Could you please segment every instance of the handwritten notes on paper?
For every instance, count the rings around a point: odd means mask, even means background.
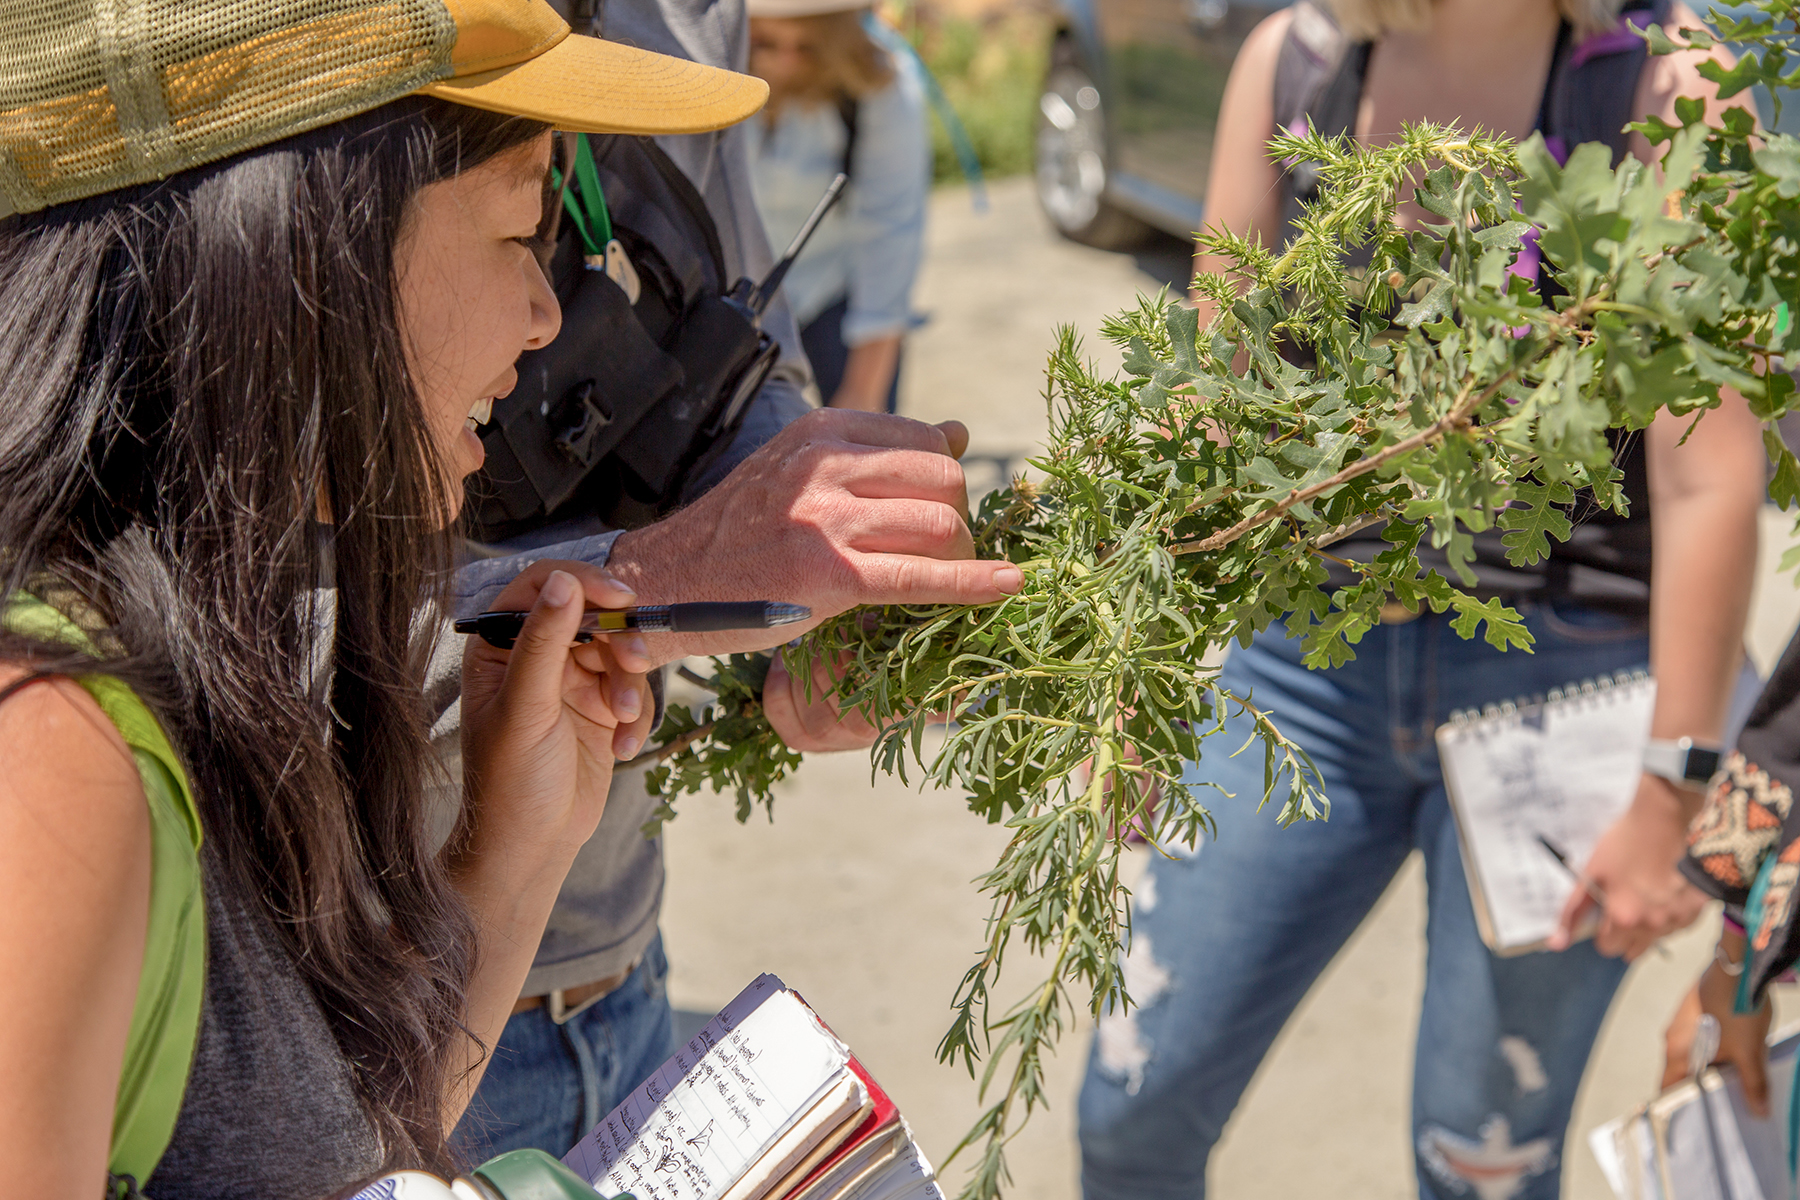
[[[763,975],[565,1156],[564,1163],[590,1181],[604,1198],[630,1193],[642,1200],[717,1200],[847,1068],[848,1050],[774,976]]]
[[[1642,675],[1570,686],[1537,703],[1507,704],[1472,718],[1454,719],[1437,730],[1438,747],[1451,806],[1456,818],[1478,921],[1485,943],[1501,954],[1536,948],[1553,932],[1562,907],[1575,885],[1575,877],[1548,853],[1540,836],[1567,855],[1569,867],[1579,872],[1602,833],[1628,806],[1640,775],[1655,696],[1655,681]]]

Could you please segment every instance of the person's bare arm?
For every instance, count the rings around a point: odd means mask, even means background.
[[[625,534],[614,545],[607,567],[638,594],[638,603],[773,600],[810,606],[813,621],[766,631],[694,635],[652,634],[647,637],[652,661],[662,663],[689,655],[749,651],[781,645],[830,617],[861,605],[992,603],[1022,587],[1020,568],[1002,561],[976,560],[966,518],[966,484],[955,455],[966,445],[967,432],[955,421],[936,426],[884,414],[822,409],[795,421],[695,503],[654,525]]]
[[[1274,129],[1273,88],[1276,60],[1292,18],[1291,9],[1283,9],[1262,21],[1248,36],[1233,65],[1221,101],[1210,167],[1203,219],[1207,227],[1260,239],[1263,245],[1273,247],[1281,242],[1281,210],[1278,193],[1279,173],[1267,150]],[[1194,262],[1195,273],[1216,273],[1226,267],[1226,261],[1197,249]],[[1196,293],[1202,327],[1213,317],[1210,304]]]
[[[1720,738],[1742,660],[1743,635],[1753,583],[1758,539],[1758,514],[1764,501],[1767,463],[1758,422],[1741,396],[1728,391],[1720,407],[1699,419],[1661,414],[1647,432],[1653,547],[1651,653],[1659,684],[1651,735],[1658,737]],[[1699,809],[1700,793],[1682,792],[1684,819]]]
[[[150,818],[135,761],[116,729],[89,695],[68,679],[32,683],[0,703],[0,931],[0,1148],[8,1163],[8,1191],[29,1196],[100,1196],[104,1190],[114,1108],[145,947],[151,872]],[[0,663],[0,688],[21,677],[18,667]]]
[[[899,334],[870,339],[850,348],[842,381],[836,392],[828,401],[829,407],[881,413],[886,411],[887,398],[897,370],[902,339]]]
[[[1680,440],[1695,418],[1661,414],[1646,433],[1652,517],[1651,659],[1658,683],[1651,736],[1718,741],[1742,658],[1742,641],[1756,561],[1758,511],[1764,499],[1765,460],[1758,423],[1741,397],[1729,392],[1720,407],[1704,416],[1683,445]],[[1602,953],[1635,957],[1659,938],[1693,921],[1705,900],[1675,869],[1685,849],[1685,830],[1702,797],[1649,774],[1641,775],[1631,807],[1600,839],[1583,872],[1606,897],[1605,914],[1595,940]],[[1565,944],[1594,903],[1578,888],[1564,912],[1557,944]]]
[[[446,851],[446,863],[469,908],[476,937],[476,964],[466,995],[461,1070],[452,1070],[445,1105],[446,1128],[452,1128],[480,1083],[487,1049],[496,1045],[523,986],[564,877],[603,815],[615,758],[635,752],[638,734],[622,745],[618,739],[650,709],[642,640],[633,635],[572,644],[585,607],[621,608],[633,602],[630,593],[588,565],[534,562],[498,598],[503,607],[531,610],[515,646],[507,652],[470,637],[464,647],[462,745],[467,800],[464,826]]]
[[[1665,55],[1651,55],[1640,75],[1634,99],[1635,121],[1654,114],[1671,125],[1679,123],[1675,111],[1675,101],[1683,96],[1702,98],[1706,104],[1705,120],[1709,125],[1721,126],[1726,109],[1744,106],[1755,116],[1755,104],[1746,92],[1726,100],[1718,99],[1716,85],[1698,75],[1699,64],[1710,59],[1728,68],[1735,65],[1735,57],[1722,45],[1715,45],[1709,52],[1687,51]],[[1664,27],[1673,36],[1682,28],[1702,29],[1705,23],[1685,4],[1676,2]],[[1654,147],[1639,132],[1629,134],[1627,146],[1633,156],[1650,165],[1658,163],[1666,146]]]
[[[1742,657],[1742,640],[1755,564],[1757,511],[1765,498],[1766,463],[1757,423],[1741,396],[1727,389],[1720,408],[1704,416],[1684,446],[1680,442],[1694,418],[1661,415],[1647,432],[1653,547],[1651,655],[1658,682],[1652,737],[1718,739]],[[1634,958],[1658,938],[1689,924],[1703,908],[1704,898],[1674,870],[1684,850],[1684,831],[1701,798],[1657,777],[1644,775],[1627,813],[1604,834],[1583,871],[1607,896],[1606,911],[1595,940],[1601,952]],[[1731,103],[1718,100],[1715,85],[1699,76],[1698,65],[1709,58],[1730,66],[1734,60],[1723,48],[1651,57],[1640,75],[1634,107],[1638,119],[1653,114],[1675,124],[1675,99],[1685,95],[1706,100],[1708,122],[1717,123]],[[1578,888],[1564,911],[1553,945],[1565,945],[1595,904]],[[1635,132],[1627,142],[1632,155],[1655,167],[1661,151]],[[1692,10],[1677,2],[1665,29],[1702,26]]]

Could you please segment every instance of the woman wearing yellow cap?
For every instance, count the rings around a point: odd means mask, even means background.
[[[447,847],[423,818],[429,746],[420,686],[428,656],[450,653],[421,616],[442,584],[461,481],[482,459],[472,428],[512,383],[516,355],[555,336],[560,316],[531,250],[544,200],[551,126],[594,132],[691,133],[739,121],[763,103],[760,81],[574,36],[541,0],[267,3],[0,0],[0,252],[0,356],[7,388],[0,437],[0,892],[0,1145],[17,1195],[91,1196],[141,1187],[158,1200],[231,1195],[325,1197],[389,1165],[447,1166],[445,1141],[511,1008],[568,862],[599,819],[614,758],[634,753],[648,719],[641,643],[570,645],[582,607],[630,604],[630,592],[592,567],[537,563],[497,600],[533,613],[511,653],[476,643],[462,659],[466,810]]]

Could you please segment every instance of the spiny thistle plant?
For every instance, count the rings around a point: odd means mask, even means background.
[[[1514,608],[1469,594],[1472,533],[1498,528],[1514,564],[1539,563],[1568,534],[1578,489],[1618,514],[1627,506],[1606,430],[1643,428],[1662,410],[1699,417],[1732,387],[1766,420],[1786,412],[1794,386],[1782,363],[1800,344],[1786,313],[1800,307],[1800,141],[1758,135],[1742,107],[1709,129],[1699,101],[1681,101],[1677,126],[1653,120],[1642,129],[1663,152],[1663,177],[1630,159],[1614,170],[1604,145],[1584,145],[1561,167],[1541,144],[1423,124],[1378,149],[1312,135],[1276,138],[1273,156],[1318,164],[1322,189],[1281,252],[1217,231],[1199,240],[1232,267],[1194,282],[1217,315],[1209,324],[1163,295],[1107,321],[1102,333],[1122,354],[1122,372],[1102,372],[1064,329],[1046,373],[1051,432],[1035,472],[988,497],[973,525],[978,552],[1018,561],[1026,579],[1020,593],[987,608],[899,607],[843,614],[788,651],[791,662],[842,661],[838,700],[876,723],[875,768],[963,790],[972,813],[1013,831],[999,862],[978,881],[993,903],[983,951],[961,981],[938,1057],[978,1070],[988,1107],[957,1149],[980,1148],[963,1200],[999,1197],[1007,1181],[1003,1146],[1043,1100],[1043,1057],[1078,1015],[1129,1003],[1117,964],[1131,909],[1119,871],[1127,832],[1139,829],[1154,850],[1195,842],[1211,829],[1203,798],[1182,778],[1185,764],[1242,748],[1208,741],[1241,709],[1260,733],[1266,793],[1282,823],[1328,815],[1311,766],[1270,714],[1222,690],[1203,652],[1284,619],[1313,667],[1344,663],[1387,603],[1451,614],[1459,634],[1525,652],[1531,641]],[[761,718],[757,668],[737,657],[716,667],[718,698],[701,712],[670,711],[664,764],[651,777],[666,819],[683,793],[735,792],[741,820],[799,763]],[[1785,71],[1797,0],[1764,0],[1756,16],[1718,22],[1725,36],[1753,48],[1733,71],[1707,67],[1726,98],[1760,82],[1777,93],[1800,77]],[[1014,944],[1042,957],[1037,982],[1004,1008],[991,993]],[[1800,500],[1800,462],[1770,433],[1775,501]],[[1548,304],[1514,263],[1533,237],[1562,293]],[[1333,555],[1332,544],[1378,522],[1387,548],[1361,562]],[[1453,578],[1419,567],[1424,542],[1442,551]],[[1395,221],[1406,198],[1427,215],[1411,233]],[[1325,562],[1339,563],[1353,583],[1329,587]],[[1282,348],[1303,346],[1314,365],[1296,366]]]

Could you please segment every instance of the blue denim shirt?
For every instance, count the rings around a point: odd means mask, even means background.
[[[903,333],[912,326],[911,293],[921,257],[931,168],[924,84],[910,55],[892,56],[896,76],[886,87],[860,100],[850,185],[844,197],[815,233],[783,284],[802,327],[840,300],[849,299],[843,334],[846,346]],[[836,105],[803,106],[789,103],[772,123],[760,116],[746,122],[756,200],[776,254],[785,249],[842,165],[847,131]]]

